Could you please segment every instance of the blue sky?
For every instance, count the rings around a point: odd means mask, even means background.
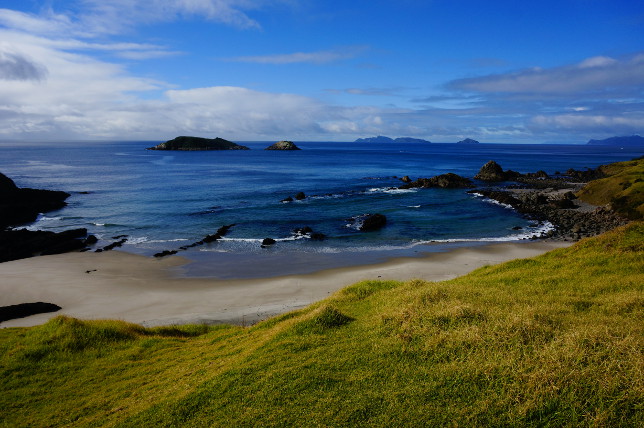
[[[628,0],[490,1],[456,0],[373,0],[369,1],[259,0],[1,0],[0,5],[0,140],[166,140],[178,135],[217,136],[233,140],[351,141],[357,138],[377,135],[418,137],[437,142],[454,142],[469,136],[483,142],[518,143],[568,142],[581,144],[591,138],[644,133],[644,2]]]

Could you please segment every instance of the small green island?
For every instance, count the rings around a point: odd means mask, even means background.
[[[185,136],[180,136],[173,139],[149,148],[147,150],[167,150],[190,151],[223,150],[249,150],[249,148],[218,137],[213,139],[199,137]]]

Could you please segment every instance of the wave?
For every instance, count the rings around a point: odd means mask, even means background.
[[[477,193],[473,193],[471,194],[477,198],[482,198],[483,201],[489,203],[496,205],[501,206],[508,209],[514,210],[515,209],[511,205],[502,203],[498,201],[484,196],[484,195]]]

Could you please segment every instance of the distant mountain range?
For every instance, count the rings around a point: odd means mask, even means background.
[[[354,141],[357,143],[417,143],[430,143],[430,141],[422,139],[415,138],[409,137],[401,137],[394,139],[384,136],[376,136],[378,137],[359,138]]]
[[[644,146],[644,137],[637,135],[630,136],[612,137],[606,139],[600,140],[594,140],[592,139],[587,142],[588,145],[603,145],[618,146],[627,147],[640,146]]]

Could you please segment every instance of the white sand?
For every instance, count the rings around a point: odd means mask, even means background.
[[[194,323],[224,323],[251,324],[274,315],[303,307],[355,282],[367,279],[387,279],[406,280],[418,278],[433,281],[450,279],[467,273],[481,266],[496,264],[513,259],[532,257],[571,243],[538,241],[526,243],[505,243],[459,249],[443,253],[433,253],[423,257],[394,259],[382,264],[324,270],[311,274],[286,276],[264,279],[227,280],[177,277],[170,270],[187,262],[181,256],[157,259],[116,251],[100,253],[72,253],[19,260],[0,264],[0,306],[40,301],[56,304],[64,308],[56,313],[41,314],[0,323],[0,327],[31,326],[41,324],[53,317],[62,314],[84,319],[119,319],[149,326]]]

